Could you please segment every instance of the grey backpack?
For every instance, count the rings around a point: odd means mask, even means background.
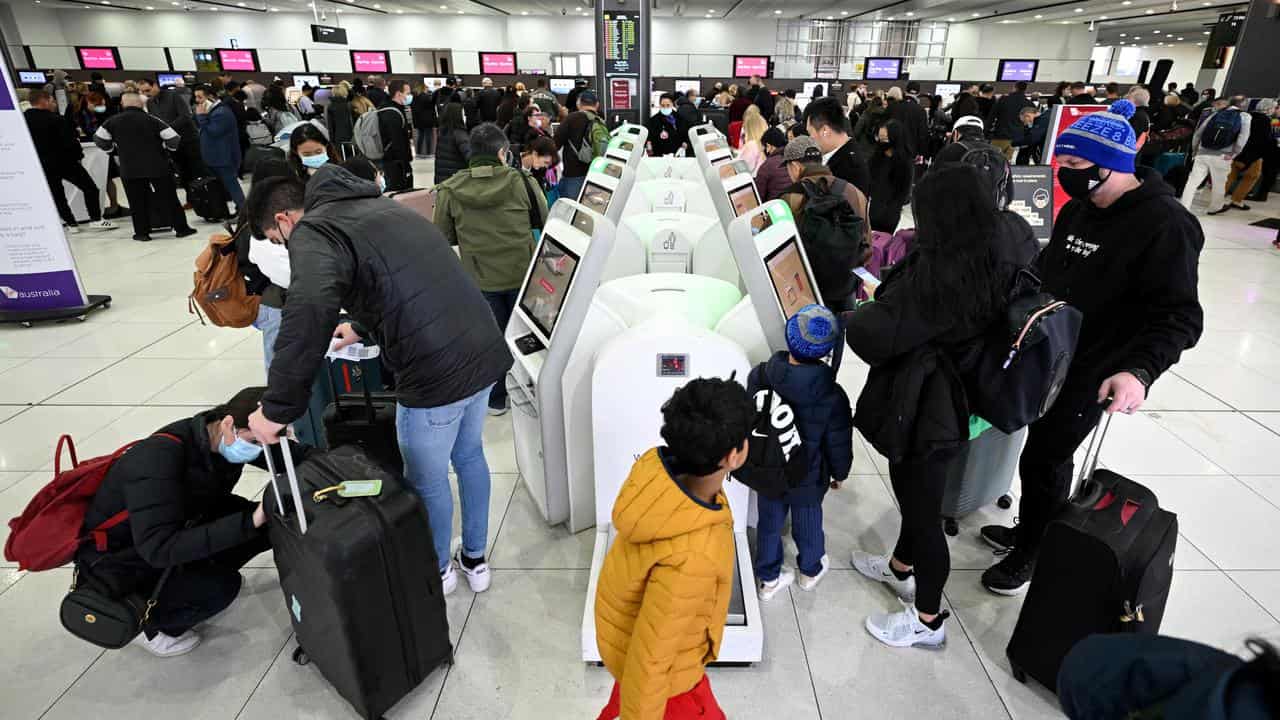
[[[360,116],[356,122],[354,129],[354,143],[359,152],[370,160],[381,160],[384,156],[387,145],[381,135],[379,121],[380,113],[389,111],[395,113],[402,123],[404,122],[404,115],[396,108],[385,107],[375,111],[367,112]]]

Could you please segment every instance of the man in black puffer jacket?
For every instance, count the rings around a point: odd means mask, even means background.
[[[234,601],[241,587],[240,567],[269,547],[264,506],[234,493],[246,462],[265,469],[261,446],[254,443],[248,428],[248,415],[257,408],[265,387],[243,389],[226,404],[168,424],[137,443],[111,465],[86,514],[84,525],[87,531],[107,524],[111,527],[85,533],[91,539],[75,555],[79,581],[115,597],[150,596],[166,570],[171,569],[143,632],[135,642],[162,658],[180,655],[194,649],[201,639],[191,628],[222,611]],[[295,458],[302,457],[303,447],[294,445]]]
[[[289,245],[292,279],[262,409],[254,414],[249,424],[258,436],[274,443],[283,427],[306,413],[312,381],[334,336],[339,337],[338,348],[366,338],[380,346],[383,360],[397,377],[397,432],[407,480],[423,498],[430,518],[447,593],[458,583],[450,557],[453,503],[448,474],[451,458],[463,497],[463,545],[459,562],[473,589],[488,588],[489,573],[483,561],[486,544],[490,478],[481,440],[490,387],[503,379],[514,361],[487,302],[439,231],[418,213],[381,195],[377,186],[331,164],[318,171],[306,185],[293,178],[269,178],[254,185],[247,207],[255,235]],[[339,309],[345,309],[355,322],[338,325]]]
[[[1020,463],[1022,491],[1017,529],[989,525],[980,532],[989,545],[1013,549],[983,574],[982,584],[993,593],[1018,596],[1028,587],[1044,530],[1068,497],[1073,475],[1073,453],[1099,422],[1106,397],[1114,398],[1106,412],[1134,413],[1144,403],[1150,386],[1198,341],[1203,329],[1203,312],[1198,299],[1198,259],[1205,240],[1199,223],[1179,203],[1172,189],[1150,168],[1135,167],[1136,136],[1128,120],[1135,110],[1133,104],[1122,98],[1105,111],[1083,116],[1061,135],[1055,147],[1060,185],[1072,198],[1058,214],[1050,243],[1035,262],[1046,292],[1071,304],[1084,315],[1076,352],[1059,396],[1045,416],[1031,425]]]

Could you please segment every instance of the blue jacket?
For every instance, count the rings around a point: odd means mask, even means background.
[[[795,422],[804,446],[809,448],[810,471],[804,484],[788,492],[782,501],[792,504],[821,502],[831,479],[842,481],[847,479],[853,464],[853,430],[851,404],[847,392],[836,382],[836,373],[828,366],[822,363],[790,365],[788,352],[778,352],[768,361],[752,369],[748,379],[748,392],[754,398],[766,383],[786,401],[796,415]]]
[[[229,167],[239,169],[241,162],[241,153],[238,124],[233,110],[224,103],[218,103],[212,110],[205,114],[197,114],[196,118],[200,131],[200,140],[201,154],[205,163],[211,167]]]

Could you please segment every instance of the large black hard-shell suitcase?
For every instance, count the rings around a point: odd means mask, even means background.
[[[1158,633],[1171,585],[1178,528],[1176,515],[1160,508],[1153,491],[1114,472],[1096,469],[1097,455],[1088,463],[1089,454],[1100,450],[1106,426],[1092,436],[1079,488],[1060,515],[1049,524],[1042,540],[1030,587],[1006,652],[1016,679],[1024,682],[1028,675],[1055,692],[1058,674],[1066,654],[1081,640],[1094,633]]]
[[[282,489],[270,452],[266,453],[273,482],[273,496],[268,499],[270,535],[283,593],[300,649],[293,658],[300,663],[314,662],[326,679],[366,719],[378,718],[440,666],[453,660],[446,608],[430,526],[423,503],[401,480],[352,446],[312,454],[295,471],[287,443],[281,443],[288,486]],[[382,493],[374,497],[344,499],[331,489],[344,481],[381,479]]]

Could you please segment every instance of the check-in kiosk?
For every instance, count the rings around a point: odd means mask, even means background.
[[[609,280],[631,274],[663,272],[690,273],[717,278],[737,284],[739,274],[723,228],[716,218],[674,211],[663,210],[649,213],[625,215],[618,225],[618,237],[613,258],[606,270],[605,279]],[[633,248],[641,248],[644,259],[643,269],[636,269]]]
[[[645,156],[648,131],[644,126],[629,124],[622,124],[612,132],[604,156],[613,159],[621,161],[633,171],[637,169],[640,162]]]
[[[749,167],[745,161],[735,159],[705,168],[705,183],[709,189],[720,221],[724,227],[728,228],[734,219],[758,207],[762,204]]]
[[[607,218],[576,202],[564,199],[554,204],[533,256],[504,337],[516,360],[506,380],[511,402],[515,451],[520,474],[539,509],[548,522],[555,525],[567,519],[569,507],[565,463],[566,445],[562,377],[614,243],[615,227]]]
[[[729,226],[730,245],[749,296],[769,347],[775,351],[787,348],[785,336],[786,321],[805,305],[823,302],[789,206],[783,200],[774,200],[750,210],[732,220]]]
[[[604,216],[616,225],[625,211],[635,180],[635,169],[627,164],[627,161],[609,157],[594,158],[590,165],[577,201],[591,211]]]
[[[668,156],[652,157],[645,158],[641,163],[637,171],[636,180],[641,181],[655,179],[680,179],[698,181],[702,181],[704,176],[702,168],[697,158],[691,155],[687,157]]]
[[[716,218],[717,212],[704,179],[692,180],[677,178],[660,178],[635,182],[629,195],[622,217],[661,211],[684,213],[689,215]]]
[[[694,156],[703,167],[708,165],[706,145],[714,144],[716,148],[729,147],[727,139],[713,124],[707,123],[690,128],[689,133],[690,144],[694,152]]]
[[[650,448],[660,444],[661,406],[677,388],[698,377],[735,377],[743,383],[752,363],[737,340],[716,329],[743,306],[736,284],[694,274],[659,274],[629,276],[601,285],[597,292],[579,340],[579,351],[566,372],[584,380],[571,400],[570,419],[586,422],[568,426],[569,437],[583,438],[586,451],[578,459],[587,461],[588,486],[594,491],[584,498],[572,493],[570,502],[590,500],[591,521],[596,526],[591,575],[583,618],[582,649],[584,661],[599,661],[594,615],[594,600],[599,574],[608,550],[617,536],[611,522],[612,509],[618,493],[636,458]],[[728,617],[718,660],[722,662],[756,662],[762,659],[763,633],[746,533],[750,491],[739,483],[728,481],[724,488],[734,519],[736,556]],[[575,443],[570,458],[577,456],[579,444]]]

